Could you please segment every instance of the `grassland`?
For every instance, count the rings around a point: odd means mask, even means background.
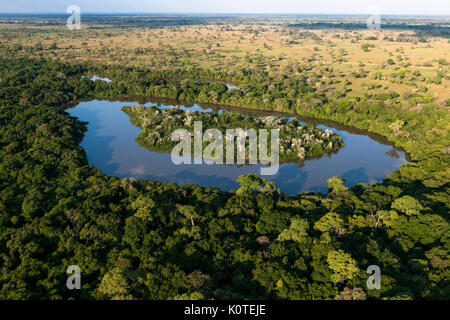
[[[296,20],[281,18],[277,20],[251,20],[247,23],[232,21],[206,23],[183,26],[150,27],[129,26],[123,27],[94,24],[83,24],[81,30],[68,30],[62,21],[60,26],[13,23],[0,20],[0,38],[4,46],[21,48],[24,55],[51,57],[73,62],[82,62],[116,64],[162,70],[180,67],[187,70],[198,68],[230,72],[243,68],[277,74],[293,74],[307,71],[323,75],[321,83],[315,83],[318,88],[334,98],[360,96],[365,93],[382,93],[388,90],[397,92],[408,107],[420,111],[420,105],[407,103],[412,94],[419,93],[430,97],[443,106],[450,97],[448,66],[450,47],[450,40],[446,37],[420,36],[413,30],[396,30],[388,29],[374,30],[349,30],[341,29],[309,30],[292,26]]]

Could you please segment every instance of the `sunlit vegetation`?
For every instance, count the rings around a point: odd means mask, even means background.
[[[334,134],[329,130],[325,130],[315,127],[302,125],[296,120],[281,119],[272,117],[266,117],[259,119],[230,112],[224,112],[219,114],[185,111],[177,109],[163,110],[153,107],[134,106],[121,108],[130,118],[133,125],[140,126],[143,130],[136,139],[138,143],[152,151],[171,153],[176,145],[185,140],[172,140],[172,133],[179,129],[186,130],[190,135],[189,140],[190,154],[194,156],[195,142],[195,122],[199,121],[202,132],[197,133],[202,141],[201,153],[203,156],[205,149],[213,148],[210,155],[214,158],[216,145],[220,147],[223,157],[218,161],[225,163],[226,153],[225,148],[228,140],[233,142],[234,164],[239,150],[239,144],[245,146],[244,153],[244,158],[248,160],[250,156],[251,136],[250,130],[254,130],[253,143],[254,149],[254,161],[258,156],[258,146],[263,140],[260,130],[266,130],[267,134],[265,140],[267,151],[267,160],[270,159],[272,147],[272,135],[271,130],[278,130],[279,161],[301,161],[336,151],[343,146],[343,140],[338,134]],[[217,137],[211,133],[210,129],[217,129],[221,135]],[[234,131],[227,138],[227,133],[230,129]]]
[[[78,32],[71,32],[60,27],[57,20],[35,18],[14,23],[2,17],[0,54],[0,299],[11,299],[409,299],[448,299],[450,295],[450,230],[449,226],[450,178],[448,61],[449,43],[441,24],[434,33],[411,28],[380,30],[349,30],[344,27],[309,30],[295,26],[299,21],[266,21],[231,18],[218,23],[207,19],[157,22],[125,21],[122,25],[100,21]],[[240,176],[238,189],[225,192],[218,189],[145,180],[134,181],[107,176],[89,164],[80,144],[87,126],[63,111],[82,99],[119,97],[125,95],[154,96],[251,108],[282,111],[332,120],[380,134],[408,152],[411,162],[386,176],[383,182],[346,188],[342,177],[329,178],[327,194],[305,192],[289,197],[273,183],[254,175]],[[74,264],[82,268],[82,290],[69,291],[66,287],[66,267]],[[368,290],[366,268],[377,264],[381,269],[381,290]],[[80,76],[94,74],[110,78],[114,82],[94,81]],[[237,90],[230,91],[217,80],[235,82]],[[373,44],[367,53],[361,46],[365,43]]]

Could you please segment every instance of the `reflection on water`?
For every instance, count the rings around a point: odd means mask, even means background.
[[[235,181],[240,174],[259,174],[261,165],[174,165],[171,160],[170,154],[151,152],[134,142],[141,129],[132,125],[127,115],[120,110],[122,106],[136,105],[138,102],[102,101],[94,100],[87,102],[81,102],[77,107],[66,110],[72,115],[77,117],[82,121],[89,122],[87,131],[81,145],[86,151],[89,162],[108,175],[141,179],[149,179],[159,181],[174,182],[181,185],[190,183],[205,186],[214,186],[226,190],[239,187]],[[277,175],[263,177],[272,180],[289,195],[308,190],[325,192],[327,188],[326,180],[333,176],[341,176],[347,178],[346,185],[351,186],[361,182],[366,183],[380,181],[390,172],[395,170],[402,164],[406,162],[405,153],[389,145],[378,142],[368,136],[361,133],[350,133],[351,130],[326,126],[322,124],[313,123],[324,129],[328,128],[342,135],[345,145],[338,153],[307,161],[301,164],[282,164]],[[203,107],[195,104],[189,107],[179,106],[186,110],[196,110],[205,112],[218,111],[217,107],[211,108]],[[169,108],[169,105],[158,104],[159,108]],[[268,112],[260,112],[255,114],[266,116]],[[149,101],[146,106],[157,105]],[[313,124],[310,120],[305,122]]]

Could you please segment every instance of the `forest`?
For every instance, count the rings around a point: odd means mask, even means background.
[[[0,53],[0,299],[161,299],[165,300],[230,299],[441,300],[450,299],[450,238],[449,217],[450,195],[450,146],[448,104],[419,89],[405,97],[394,90],[365,90],[364,94],[352,95],[348,84],[323,91],[323,86],[339,82],[344,77],[327,65],[312,69],[310,60],[297,64],[288,61],[280,68],[291,72],[253,67],[237,67],[230,71],[191,65],[162,68],[124,65],[117,63],[66,59],[44,45],[29,47],[1,41]],[[330,177],[327,193],[302,192],[289,197],[273,183],[255,175],[238,177],[239,188],[231,191],[147,180],[121,179],[106,175],[89,163],[81,144],[87,124],[69,115],[65,110],[89,99],[110,99],[127,96],[150,96],[274,111],[332,120],[382,135],[407,152],[411,161],[385,177],[382,182],[346,187],[342,177]],[[411,87],[435,88],[434,80],[448,81],[448,73],[418,75],[412,70],[402,73],[384,62],[378,78],[363,68],[354,72],[384,85],[388,81],[416,82]],[[78,264],[82,273],[82,290],[67,290],[66,267]],[[381,270],[381,290],[369,290],[366,285],[369,265],[378,265]],[[112,82],[92,81],[84,75],[107,76]],[[248,55],[244,60],[251,66],[260,64],[258,56]],[[233,81],[238,89],[230,91],[219,81]],[[311,38],[309,31],[302,31],[296,38]],[[447,60],[433,63],[442,71]],[[405,62],[393,56],[395,66]]]

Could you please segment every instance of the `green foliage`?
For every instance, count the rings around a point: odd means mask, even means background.
[[[343,192],[349,189],[345,186],[342,184],[345,182],[345,178],[341,177],[333,177],[327,180],[329,192],[336,193]]]
[[[260,130],[267,130],[267,148],[269,160],[271,152],[271,130],[279,130],[279,151],[280,161],[301,161],[327,153],[336,152],[344,145],[340,135],[327,130],[300,124],[297,120],[289,121],[285,119],[267,117],[260,119],[231,112],[223,112],[219,114],[185,111],[177,109],[161,110],[155,107],[134,106],[121,108],[130,118],[133,124],[143,129],[136,139],[138,143],[152,151],[171,153],[179,141],[171,141],[171,135],[175,130],[183,129],[190,133],[194,133],[194,121],[200,121],[202,125],[201,137],[202,141],[202,156],[209,146],[216,146],[217,140],[223,155],[222,163],[225,163],[227,139],[227,130],[234,129],[236,135],[247,134],[247,131],[254,130],[257,139],[261,139]],[[203,141],[208,129],[216,129],[221,133],[222,138],[210,136],[211,140]],[[190,136],[189,144],[191,155],[195,155],[194,136]],[[245,137],[245,159],[250,158],[249,146],[250,144]],[[234,160],[238,151],[237,138],[233,137],[234,153]],[[185,136],[182,143],[186,143]],[[214,158],[215,154],[211,154]]]
[[[227,76],[209,71],[174,71],[148,72],[116,66],[91,66],[48,60],[6,59],[0,58],[0,299],[310,299],[363,298],[362,289],[368,299],[446,299],[450,298],[449,275],[450,239],[448,217],[450,198],[446,125],[450,122],[446,110],[430,102],[424,103],[421,113],[404,110],[392,100],[390,106],[382,99],[367,97],[338,104],[324,99],[300,76],[273,79],[268,75],[244,71],[235,77],[249,86],[249,93],[229,92],[222,86],[206,81],[180,81],[176,78],[219,79]],[[347,189],[340,178],[329,179],[330,193],[306,193],[287,198],[275,184],[255,175],[239,177],[240,189],[230,192],[190,185],[181,186],[145,180],[139,181],[109,177],[90,165],[80,144],[87,125],[63,112],[63,107],[82,99],[116,97],[125,94],[150,94],[168,97],[181,97],[276,110],[275,99],[287,99],[282,110],[343,122],[383,135],[409,152],[413,160],[387,176],[383,182]],[[375,293],[366,289],[365,267],[373,264],[380,265],[382,274],[382,290]],[[65,287],[67,266],[75,264],[81,268],[83,290],[69,290]],[[76,76],[89,73],[101,74],[115,80],[112,85]],[[296,104],[303,99],[316,102],[306,105]]]
[[[239,189],[240,192],[248,192],[255,191],[271,193],[275,192],[279,193],[281,192],[277,186],[272,182],[260,177],[255,174],[250,174],[248,175],[240,175],[236,181],[239,183],[241,187]]]
[[[333,270],[333,273],[331,277],[333,282],[337,283],[352,279],[359,271],[356,261],[351,257],[351,255],[341,250],[335,250],[329,252],[327,258],[327,262],[331,270]]]
[[[391,208],[396,210],[407,215],[418,215],[423,208],[417,200],[410,196],[404,196],[402,197],[397,199],[392,203]]]
[[[261,234],[273,235],[278,234],[286,228],[289,224],[290,214],[286,212],[274,211],[272,212],[263,212],[255,226],[257,232]]]
[[[313,228],[322,232],[333,232],[339,235],[340,235],[344,234],[346,230],[344,221],[338,213],[333,212],[329,212],[318,220],[315,224]]]
[[[306,240],[308,236],[308,233],[309,225],[308,221],[299,217],[293,217],[291,220],[291,224],[288,229],[284,229],[278,236],[278,240],[283,241],[289,241],[291,240],[297,242],[301,242]]]

